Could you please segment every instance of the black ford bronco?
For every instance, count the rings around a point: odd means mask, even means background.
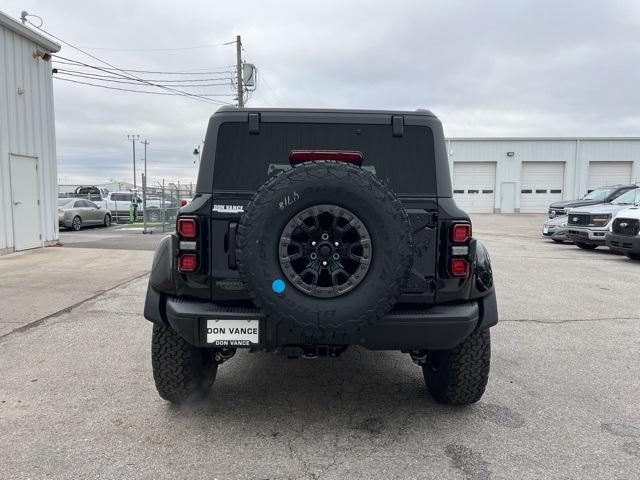
[[[143,315],[153,323],[152,362],[156,387],[163,398],[176,403],[207,394],[215,378],[218,365],[230,359],[238,349],[279,352],[291,358],[340,355],[350,346],[406,352],[422,368],[428,390],[437,401],[457,406],[478,401],[486,388],[490,363],[490,328],[499,321],[489,255],[481,243],[473,238],[469,217],[453,201],[447,151],[441,122],[430,112],[270,109],[240,109],[224,106],[209,121],[194,200],[179,211],[175,233],[163,239],[155,254]]]

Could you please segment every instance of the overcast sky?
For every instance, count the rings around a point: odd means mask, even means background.
[[[235,45],[185,50],[148,51],[225,43],[242,34],[245,59],[258,67],[262,79],[247,106],[264,106],[403,109],[430,108],[443,120],[446,136],[640,136],[640,1],[518,1],[421,1],[245,1],[241,2],[201,1],[88,1],[0,0],[0,9],[17,18],[23,9],[44,18],[44,29],[77,46],[137,50],[86,50],[120,68],[164,71],[219,70],[235,63]],[[197,169],[192,151],[203,138],[208,118],[217,105],[180,97],[119,92],[54,80],[59,178],[67,184],[132,179],[131,144],[125,135],[131,132],[149,140],[149,180],[195,180]],[[102,64],[65,45],[59,55],[94,65]],[[200,93],[233,94],[230,84],[189,90]],[[232,102],[233,96],[212,98]],[[153,88],[115,85],[149,90]],[[187,75],[168,78],[197,78]]]

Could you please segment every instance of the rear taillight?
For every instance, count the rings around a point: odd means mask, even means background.
[[[193,253],[182,253],[178,258],[178,268],[179,272],[184,273],[191,273],[196,271],[198,266],[197,255]]]
[[[177,260],[177,268],[180,273],[192,273],[197,271],[199,262],[197,248],[198,244],[197,240],[198,230],[198,224],[195,218],[189,217],[180,217],[177,221],[176,230],[179,237],[179,252]],[[184,250],[192,250],[188,254]]]
[[[455,223],[451,225],[451,240],[452,244],[450,249],[449,271],[452,277],[463,278],[468,277],[470,273],[470,264],[468,259],[469,253],[469,243],[472,237],[472,228],[470,223]]]
[[[462,244],[466,243],[471,239],[472,233],[472,229],[470,224],[466,223],[462,223],[458,224],[453,224],[451,232],[451,239],[454,244]]]
[[[184,238],[191,239],[195,238],[197,234],[197,221],[193,218],[179,218],[177,225],[177,231],[180,236]]]
[[[359,166],[361,166],[364,160],[364,157],[362,153],[358,151],[326,150],[295,150],[290,152],[289,158],[291,166],[304,162],[318,160],[331,160],[349,163]]]
[[[186,199],[182,199],[180,202],[180,205],[181,207],[186,205],[190,202]]]
[[[468,277],[469,273],[470,266],[468,260],[464,258],[451,258],[450,263],[450,271],[453,277]]]

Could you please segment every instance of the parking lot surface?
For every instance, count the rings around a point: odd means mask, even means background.
[[[502,322],[492,329],[493,352],[491,376],[485,397],[473,407],[455,408],[438,405],[427,395],[420,370],[403,354],[352,349],[338,359],[288,360],[273,354],[241,352],[219,369],[218,377],[208,400],[176,408],[157,397],[150,367],[150,324],[141,317],[146,281],[143,277],[89,300],[34,327],[0,338],[0,479],[29,478],[333,479],[357,478],[438,479],[636,479],[640,470],[640,350],[640,296],[638,292],[640,264],[604,250],[585,251],[539,238],[543,216],[479,216],[474,217],[474,235],[486,243],[492,258]]]
[[[66,247],[81,248],[93,248],[127,250],[143,250],[154,251],[160,241],[166,234],[161,231],[157,228],[153,229],[148,229],[153,232],[149,234],[142,234],[142,228],[138,226],[134,227],[120,226],[109,228],[88,228],[78,231],[60,231],[60,240]]]

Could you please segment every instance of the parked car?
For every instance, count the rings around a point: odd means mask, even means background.
[[[631,259],[640,261],[640,194],[636,200],[636,205],[625,209],[617,213],[611,225],[611,229],[606,235],[606,244],[612,250],[624,254]]]
[[[602,205],[596,205],[574,208],[568,211],[568,238],[573,241],[576,246],[583,249],[594,249],[600,246],[606,245],[606,235],[610,229],[610,225],[615,214],[624,209],[639,202],[640,188],[637,187],[619,196],[610,203]]]
[[[132,201],[137,204],[137,209],[138,217],[143,216],[143,200],[139,195],[135,195],[131,192],[109,192],[107,196],[100,202],[95,202],[104,208],[111,210],[115,218],[128,218]],[[146,206],[148,214],[147,220],[152,221],[159,221],[162,217],[162,199],[158,197],[153,197],[149,196],[147,199],[147,204]],[[170,208],[166,203],[165,208]]]
[[[568,219],[566,215],[565,215],[552,218],[546,221],[543,226],[542,232],[543,236],[549,238],[554,241],[558,243],[562,243],[565,241],[569,240],[567,236],[567,225]]]
[[[571,208],[592,205],[609,203],[624,193],[637,187],[637,185],[630,185],[617,185],[598,188],[586,194],[580,199],[555,202],[550,205],[548,212],[549,218],[566,215]]]
[[[111,226],[112,215],[110,211],[88,200],[72,198],[66,199],[58,199],[58,210],[59,226],[67,229],[80,230],[83,226],[100,225],[107,227]]]
[[[223,108],[211,116],[194,199],[180,209],[175,233],[164,238],[156,250],[145,301],[144,316],[153,323],[151,360],[155,383],[160,396],[174,403],[208,395],[220,364],[230,359],[239,348],[280,353],[290,358],[335,357],[354,345],[375,350],[405,351],[422,370],[426,386],[436,401],[453,406],[477,402],[484,393],[490,370],[490,328],[499,321],[490,258],[483,244],[472,236],[471,219],[454,202],[443,125],[430,111],[280,110]],[[289,160],[287,168],[269,178],[269,164]]]

